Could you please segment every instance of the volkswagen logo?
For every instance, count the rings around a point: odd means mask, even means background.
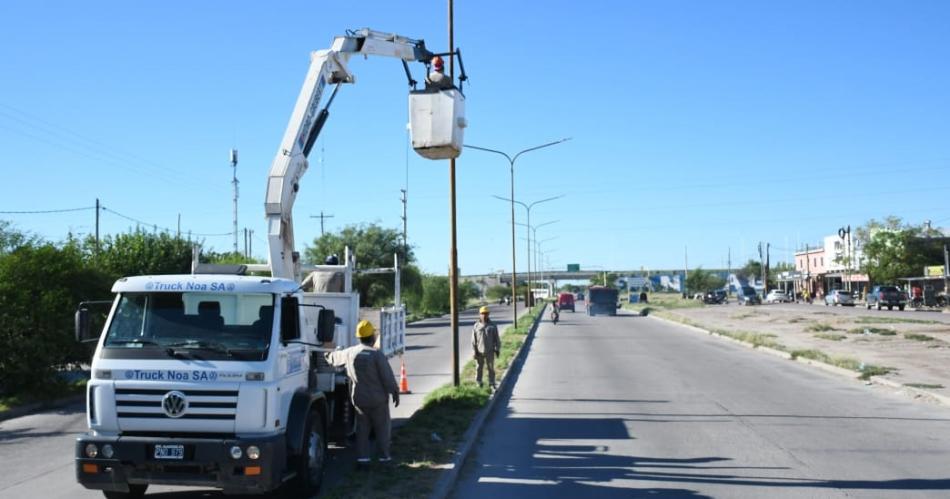
[[[178,418],[184,415],[188,407],[188,403],[184,393],[177,391],[170,391],[163,396],[162,403],[162,408],[167,416],[173,418]]]

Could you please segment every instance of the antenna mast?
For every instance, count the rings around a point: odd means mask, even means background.
[[[232,167],[233,203],[233,238],[234,236],[233,248],[234,254],[238,253],[238,182],[236,175],[236,169],[238,161],[238,151],[235,149],[230,149],[230,162]]]

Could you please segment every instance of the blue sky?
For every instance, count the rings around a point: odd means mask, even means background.
[[[730,248],[734,265],[754,255],[759,240],[771,242],[778,260],[789,250],[868,219],[896,215],[910,222],[950,226],[950,65],[950,4],[940,1],[739,2],[671,1],[508,2],[456,1],[456,39],[468,69],[466,143],[513,152],[564,137],[572,141],[523,156],[516,165],[516,198],[526,202],[565,194],[532,210],[532,223],[560,220],[537,230],[550,265],[614,269],[681,267],[687,246],[690,266],[721,267]],[[103,233],[123,232],[136,224],[115,214],[174,229],[180,213],[182,229],[199,235],[231,232],[230,147],[240,150],[239,226],[254,229],[254,254],[265,256],[263,204],[265,180],[308,66],[310,51],[327,47],[333,36],[362,26],[424,39],[432,50],[446,49],[446,2],[121,2],[14,1],[0,3],[0,212],[90,207],[98,196],[110,211],[102,214]],[[312,214],[331,213],[327,229],[369,221],[401,229],[399,191],[406,181],[406,83],[398,60],[353,58],[350,65],[358,84],[342,88],[302,184],[295,211],[298,248],[302,250],[321,230]],[[458,161],[459,262],[463,275],[510,268],[510,207],[491,195],[509,195],[508,165],[501,157],[469,150]],[[448,164],[423,159],[409,152],[409,237],[424,270],[444,274],[448,264]],[[54,241],[93,230],[93,210],[51,214],[0,214],[17,227]],[[207,248],[230,250],[230,236],[204,236]],[[518,241],[519,269],[524,265],[524,242]]]

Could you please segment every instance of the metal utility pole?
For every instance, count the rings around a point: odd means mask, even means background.
[[[311,215],[310,218],[319,218],[320,220],[321,236],[325,235],[324,234],[324,220],[329,218],[333,218],[335,216],[326,214],[322,211],[321,210],[320,215]]]
[[[811,258],[810,255],[810,247],[808,243],[806,243],[805,248],[806,271],[805,288],[810,298],[811,294],[811,285],[810,262]]]
[[[763,283],[763,300],[768,292],[769,257],[769,253],[770,243],[766,243],[760,242],[758,246],[761,268],[761,276]]]
[[[683,299],[687,298],[688,294],[688,289],[686,283],[688,279],[688,246],[684,245],[684,278],[682,286],[683,292]]]
[[[453,352],[453,385],[457,387],[460,383],[459,340],[458,336],[459,330],[458,303],[457,233],[456,214],[456,158],[451,158],[449,162],[450,194],[450,274],[450,316]],[[449,71],[450,81],[454,81],[455,74],[454,70],[454,0],[448,0],[448,33],[449,53],[453,55],[449,57]]]
[[[727,292],[727,296],[730,294],[731,286],[729,283],[729,280],[732,274],[731,269],[731,247],[728,247],[727,260],[727,284],[726,288]]]
[[[238,184],[238,180],[236,176],[236,169],[238,162],[238,151],[235,149],[230,149],[230,162],[232,167],[233,203],[233,235],[234,239],[233,246],[233,253],[238,253]]]
[[[101,207],[99,198],[96,198],[95,223],[95,245],[96,255],[98,256],[100,248],[100,215]]]
[[[845,273],[847,277],[846,291],[851,291],[851,228],[849,224],[846,228],[844,227],[839,228],[838,234],[840,239],[845,243],[845,257],[846,269]]]
[[[950,292],[950,287],[948,287],[948,281],[950,281],[950,252],[948,252],[948,245],[944,243],[944,256],[945,260],[944,271],[944,292],[946,293]]]

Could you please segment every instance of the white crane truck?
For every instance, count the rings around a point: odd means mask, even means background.
[[[76,334],[79,341],[97,341],[87,395],[88,432],[76,439],[76,472],[79,483],[113,498],[142,497],[149,484],[208,486],[239,494],[268,494],[282,489],[297,498],[316,492],[322,479],[328,438],[344,439],[353,427],[347,375],[326,363],[322,353],[351,345],[359,315],[359,296],[352,285],[357,259],[347,251],[339,265],[303,266],[294,248],[292,209],[309,152],[328,115],[328,108],[341,84],[355,82],[346,65],[352,54],[379,55],[401,58],[411,87],[415,88],[407,62],[429,62],[435,55],[420,41],[363,29],[334,39],[330,49],[312,52],[310,68],[267,181],[265,209],[268,228],[269,264],[205,268],[193,266],[193,274],[126,277],[116,282],[111,290],[116,294],[100,334],[92,330],[89,304],[81,304],[76,314]],[[414,147],[423,156],[434,159],[459,156],[462,146],[464,98],[460,88],[410,91],[410,115]],[[395,305],[380,311],[381,349],[391,356],[405,349],[405,313],[398,296],[398,268],[394,268],[397,285]],[[326,84],[336,85],[325,106],[319,108]],[[242,275],[250,271],[270,271],[270,277]]]

